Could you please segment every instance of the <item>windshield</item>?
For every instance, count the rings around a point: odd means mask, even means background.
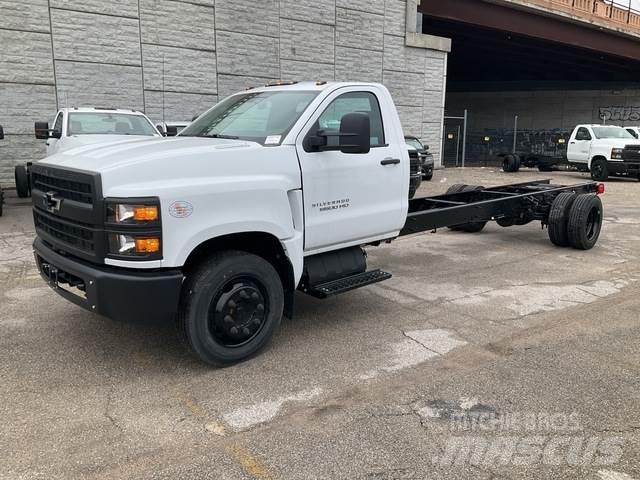
[[[609,126],[611,127],[593,127],[594,133],[597,139],[622,139],[635,138],[631,134],[621,127]]]
[[[68,136],[77,135],[136,135],[149,136],[158,135],[152,124],[144,117],[140,115],[98,112],[69,113],[68,132]]]
[[[268,91],[239,94],[225,99],[200,117],[181,132],[181,136],[191,136],[238,139],[253,141],[266,145],[279,145],[291,128],[318,93],[311,91]]]
[[[405,139],[406,143],[418,150],[423,150],[423,146],[419,140],[415,138],[407,137],[405,137]]]

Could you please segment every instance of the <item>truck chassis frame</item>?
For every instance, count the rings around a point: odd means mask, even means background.
[[[546,225],[551,207],[558,194],[565,192],[573,192],[577,194],[598,193],[599,183],[590,182],[567,186],[550,184],[550,179],[529,182],[488,188],[477,187],[473,190],[410,200],[409,211],[406,223],[400,234],[401,236],[476,222],[500,221],[504,227],[513,221],[512,225],[523,225],[537,219]]]

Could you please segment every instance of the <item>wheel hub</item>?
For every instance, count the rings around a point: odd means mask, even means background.
[[[217,300],[213,317],[212,333],[227,346],[238,346],[250,340],[258,334],[264,323],[266,312],[265,298],[259,286],[250,280],[237,280],[229,283]]]

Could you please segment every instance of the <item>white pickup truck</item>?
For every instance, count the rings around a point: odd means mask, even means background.
[[[42,140],[46,140],[46,155],[50,156],[73,148],[91,145],[135,140],[146,140],[152,137],[159,138],[167,134],[158,130],[144,113],[133,110],[91,107],[61,108],[55,115],[52,127],[45,121],[35,122],[35,137]],[[17,165],[14,172],[16,188],[18,196],[23,198],[28,196],[30,191],[29,174],[31,163]],[[177,131],[175,127],[171,127],[168,136],[176,135]]]
[[[593,179],[599,181],[607,180],[610,175],[628,175],[640,179],[640,164],[636,161],[626,161],[624,157],[624,149],[633,144],[640,144],[636,138],[624,128],[616,126],[590,125],[579,125],[574,130],[569,140],[567,150],[567,161],[580,169],[588,169]]]
[[[598,193],[603,193],[603,186],[592,182],[569,186],[552,185],[545,181],[490,188],[454,184],[445,195],[408,200],[410,162],[399,117],[388,90],[380,84],[308,82],[267,86],[233,94],[203,114],[177,137],[163,141],[134,141],[69,150],[42,160],[32,166],[33,213],[37,237],[34,242],[35,259],[42,277],[61,295],[80,306],[108,317],[133,321],[143,319],[176,321],[181,338],[205,362],[216,365],[238,362],[263,349],[276,330],[283,315],[292,316],[295,290],[321,299],[388,279],[391,275],[380,270],[367,270],[364,246],[375,246],[401,236],[446,227],[465,232],[480,232],[488,221],[495,220],[502,226],[522,225],[537,220],[549,226],[549,236],[554,244],[587,250],[596,245],[604,216]]]

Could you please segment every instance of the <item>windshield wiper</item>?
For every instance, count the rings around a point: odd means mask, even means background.
[[[230,139],[235,140],[240,138],[237,136],[228,135],[220,134],[209,134],[207,135],[202,135],[202,136],[210,138],[226,139]]]

